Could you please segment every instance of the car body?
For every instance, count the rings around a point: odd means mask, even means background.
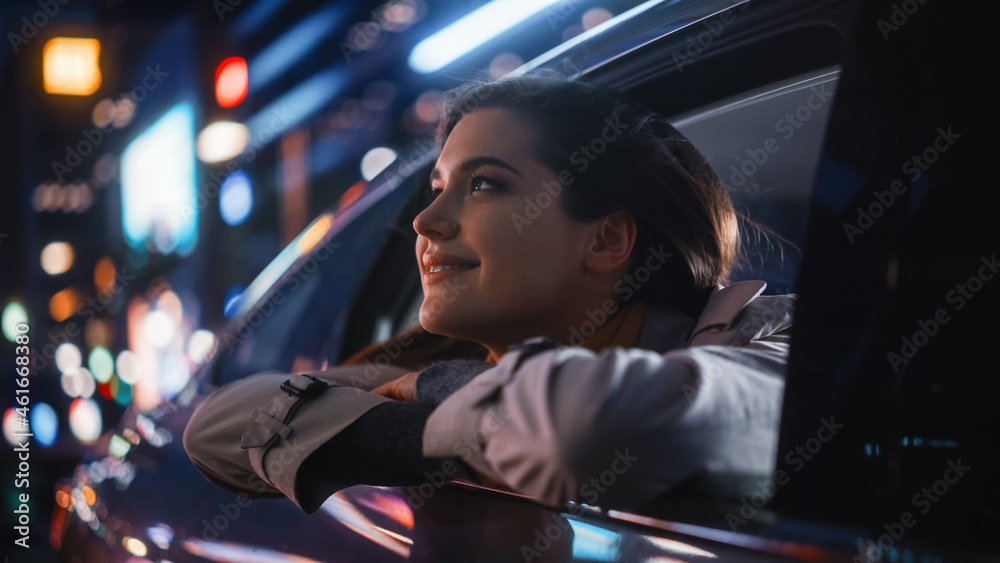
[[[410,222],[422,203],[418,193],[436,150],[430,138],[415,139],[354,203],[322,213],[244,291],[237,318],[217,336],[217,351],[180,394],[148,413],[129,411],[57,491],[65,497],[51,531],[65,561],[396,561],[704,561],[988,561],[994,551],[979,533],[995,522],[983,507],[997,495],[987,484],[997,465],[985,445],[996,433],[996,417],[985,412],[967,424],[944,425],[942,418],[961,414],[970,392],[950,393],[931,386],[941,362],[966,343],[942,339],[905,362],[917,380],[894,378],[884,353],[923,319],[922,296],[950,286],[943,272],[906,270],[948,263],[943,257],[988,255],[988,243],[931,248],[917,260],[905,213],[920,214],[917,204],[888,206],[852,239],[848,228],[892,182],[924,128],[908,124],[927,106],[941,112],[956,100],[945,90],[912,91],[892,71],[905,44],[927,49],[937,25],[944,27],[938,44],[945,52],[953,45],[955,10],[913,3],[865,5],[841,1],[649,1],[528,64],[619,88],[665,114],[706,154],[740,207],[775,232],[774,248],[735,276],[768,280],[770,292],[801,293],[776,470],[772,478],[751,483],[724,475],[703,475],[659,500],[626,512],[573,504],[556,511],[509,492],[432,475],[419,487],[353,486],[330,497],[317,514],[307,515],[286,499],[251,499],[211,485],[192,467],[179,440],[193,408],[210,389],[259,371],[323,369],[411,324],[421,297]],[[972,476],[948,477],[954,493],[925,513],[912,498],[964,455]],[[976,330],[996,300],[996,289],[976,294],[982,305],[949,326],[979,345],[985,337]],[[970,200],[939,199],[940,210],[993,205],[997,197],[970,190]],[[974,439],[968,449],[915,447],[914,436],[943,443],[949,433]],[[979,172],[944,170],[924,194]],[[980,222],[966,239],[997,242],[996,229]],[[937,406],[929,421],[915,419],[909,405]],[[962,347],[960,367],[970,373],[975,356]],[[910,96],[894,107],[883,99],[898,91]],[[956,119],[974,139],[966,107]],[[947,225],[961,225],[960,215],[949,213]],[[985,10],[977,30],[996,15]],[[911,22],[900,26],[893,5]],[[994,124],[997,111],[977,114]],[[936,70],[947,59],[927,61]]]

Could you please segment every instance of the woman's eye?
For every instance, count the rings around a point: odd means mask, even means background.
[[[497,185],[489,179],[481,177],[475,177],[470,180],[471,189],[473,192],[477,191],[492,190],[497,189]]]
[[[437,198],[442,192],[443,190],[440,188],[431,187],[430,192],[430,199],[433,200]]]

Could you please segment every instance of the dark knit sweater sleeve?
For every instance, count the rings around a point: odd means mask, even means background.
[[[476,360],[452,360],[436,363],[421,371],[416,382],[416,391],[418,402],[427,404],[437,405],[482,372],[494,366],[494,364]]]
[[[311,454],[300,468],[300,477],[335,483],[392,486],[418,485],[428,480],[427,475],[440,471],[444,458],[424,458],[422,451],[422,433],[428,417],[434,409],[434,405],[392,401],[375,406]],[[453,460],[448,467],[460,467],[457,471],[450,471],[452,478],[471,478],[471,473],[461,462]]]
[[[394,486],[418,485],[428,480],[428,475],[441,471],[444,462],[449,470],[445,472],[449,477],[472,479],[472,472],[459,461],[424,457],[422,451],[423,432],[428,418],[437,405],[477,375],[493,365],[485,362],[465,360],[450,360],[434,364],[421,372],[416,382],[418,403],[391,401],[375,406],[321,446],[305,460],[298,476],[308,482]]]

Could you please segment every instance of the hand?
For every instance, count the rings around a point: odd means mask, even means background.
[[[418,372],[409,372],[398,378],[383,384],[371,391],[373,393],[397,400],[415,402],[417,401],[416,385]]]

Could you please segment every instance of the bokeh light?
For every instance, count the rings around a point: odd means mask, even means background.
[[[88,398],[92,397],[96,390],[96,382],[93,376],[87,368],[81,368],[77,370],[69,373],[65,373],[60,376],[60,383],[63,390],[66,395],[72,398],[80,397],[83,398]]]
[[[52,242],[45,246],[42,251],[40,258],[42,269],[47,273],[51,275],[56,275],[64,273],[70,269],[74,261],[74,249],[72,245],[66,242]]]
[[[188,340],[187,353],[192,362],[196,364],[201,364],[215,351],[216,339],[211,331],[200,329],[193,332]]]
[[[111,292],[115,284],[115,269],[114,262],[106,256],[99,259],[95,265],[94,272],[94,278],[95,288],[101,292]]]
[[[6,440],[11,444],[17,444],[18,440],[23,441],[24,437],[18,437],[17,434],[22,434],[30,432],[29,425],[21,423],[23,417],[13,408],[9,408],[4,412],[3,423],[3,432]]]
[[[50,447],[54,444],[58,437],[58,427],[59,429],[58,417],[54,409],[48,403],[40,402],[32,406],[30,412],[30,420],[31,430],[34,439],[40,443],[43,447]]]
[[[114,367],[114,360],[112,354],[104,347],[99,346],[92,349],[88,359],[88,366],[94,377],[100,383],[106,383],[111,379]]]
[[[81,442],[87,444],[92,443],[100,437],[102,429],[101,411],[96,402],[91,399],[77,398],[71,403],[69,411],[69,422],[70,428],[74,436]]]
[[[253,207],[253,195],[251,179],[245,171],[237,170],[228,175],[223,181],[220,187],[219,200],[220,214],[225,223],[231,226],[239,225],[247,219]]]
[[[131,385],[139,381],[140,376],[139,369],[139,361],[135,354],[129,350],[123,350],[118,356],[115,363],[117,375],[122,381]]]
[[[228,108],[236,106],[244,100],[248,91],[248,70],[247,63],[242,57],[231,57],[222,61],[217,68],[216,72],[215,85],[216,98],[220,106]]]
[[[99,66],[100,43],[97,39],[56,37],[47,42],[43,48],[43,84],[46,92],[54,94],[79,95],[90,95],[100,87],[102,78]]]
[[[69,287],[53,295],[49,302],[49,312],[51,317],[57,322],[61,322],[72,316],[79,306],[81,301],[80,291],[73,287]]]
[[[220,121],[208,125],[197,137],[197,157],[207,163],[215,163],[227,161],[239,155],[247,146],[250,136],[248,128],[244,124],[228,121]]]
[[[397,155],[396,151],[386,147],[377,147],[369,150],[363,157],[361,161],[360,166],[362,176],[365,180],[370,181],[394,161]]]
[[[5,338],[14,343],[17,336],[24,333],[18,331],[18,325],[28,322],[28,318],[27,313],[23,305],[20,301],[11,299],[5,306],[0,319],[0,325]]]
[[[602,7],[594,7],[585,12],[582,17],[582,26],[584,30],[589,30],[611,19],[613,15],[610,11]]]
[[[55,354],[55,359],[56,365],[60,372],[64,374],[72,373],[78,370],[82,364],[82,355],[80,350],[75,344],[68,342],[64,342],[57,347]]]
[[[145,318],[143,322],[143,333],[148,342],[157,348],[164,348],[173,340],[176,328],[176,326],[170,314],[162,310],[153,310]]]

